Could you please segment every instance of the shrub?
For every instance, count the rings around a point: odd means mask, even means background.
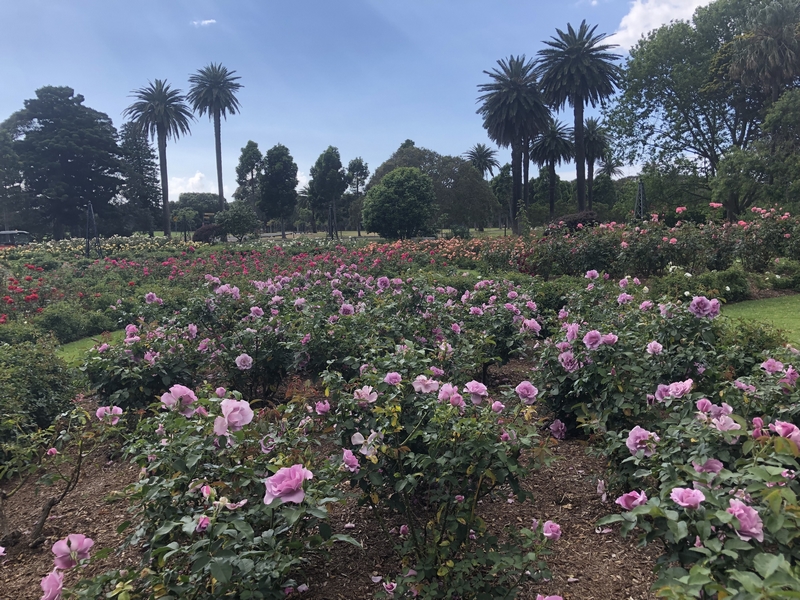
[[[194,242],[211,243],[216,239],[223,235],[223,230],[219,225],[213,224],[205,224],[198,229],[193,233],[192,240]]]
[[[434,208],[436,198],[432,179],[417,168],[407,167],[399,167],[384,177],[379,184],[370,189],[364,201],[362,212],[365,230],[375,232],[388,239],[408,238],[432,233]]]
[[[64,344],[109,330],[115,329],[115,322],[104,314],[97,312],[87,312],[85,308],[71,302],[59,302],[45,308],[36,319],[36,323],[41,330],[53,333],[60,343]]]

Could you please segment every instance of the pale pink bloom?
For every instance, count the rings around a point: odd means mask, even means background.
[[[629,303],[634,297],[631,295],[624,292],[618,295],[617,301],[620,305]]]
[[[323,400],[323,401],[315,403],[315,411],[318,415],[322,415],[327,414],[330,410],[330,405],[327,400]]]
[[[618,284],[621,289],[623,289],[627,288],[628,284],[628,279],[626,278],[622,279],[621,279]]]
[[[459,408],[462,414],[466,406],[466,404],[462,396],[458,392],[454,392],[449,398],[449,403],[453,406]]]
[[[680,398],[689,392],[690,392],[693,384],[693,379],[687,379],[686,381],[680,382],[674,382],[669,385],[669,396],[673,398]]]
[[[193,391],[188,388],[184,385],[173,385],[168,392],[161,395],[161,402],[166,408],[173,409],[177,409],[183,415],[189,417],[193,415],[195,410],[190,407],[193,403],[197,402],[197,396],[195,396]]]
[[[515,389],[515,391],[521,400],[526,404],[533,404],[536,400],[539,390],[528,381],[522,381]]]
[[[772,358],[770,358],[764,362],[760,365],[761,369],[765,370],[767,373],[772,374],[778,373],[783,371],[783,364],[780,362]]]
[[[679,206],[681,207],[677,207],[675,211],[676,213],[680,214],[687,210],[688,209],[684,206]]]
[[[343,463],[348,470],[353,473],[358,473],[360,469],[358,458],[354,455],[352,451],[348,449],[343,449]]]
[[[552,595],[544,596],[541,594],[537,594],[537,596],[536,600],[563,600],[563,597],[558,595]]]
[[[723,468],[723,463],[716,459],[708,459],[702,464],[692,461],[693,468],[700,473],[711,473],[716,474],[720,472]]]
[[[599,331],[595,330],[590,330],[583,338],[583,342],[589,350],[595,350],[599,348],[602,343],[602,335]]]
[[[210,519],[207,515],[202,515],[198,520],[195,530],[196,533],[201,533],[205,532],[210,524]]]
[[[459,324],[458,323],[455,323],[451,324],[451,330],[457,335],[461,333],[461,328]]]
[[[353,396],[355,400],[357,400],[369,403],[374,403],[377,399],[377,392],[373,391],[373,386],[363,386],[363,387],[354,391]]]
[[[244,353],[235,358],[235,363],[239,370],[248,370],[252,368],[253,364],[253,359],[248,354]]]
[[[695,296],[689,306],[689,311],[695,316],[699,318],[706,317],[713,318],[718,316],[720,308],[719,301],[715,299],[711,300],[703,296]]]
[[[734,526],[738,537],[743,540],[747,541],[754,539],[760,542],[764,542],[763,523],[757,511],[740,500],[730,498],[729,507],[726,511],[734,516],[739,522],[739,527]]]
[[[569,342],[575,341],[577,339],[580,326],[580,323],[570,323],[566,325],[567,334],[566,332],[566,337]]]
[[[395,372],[389,372],[385,377],[383,381],[390,385],[399,385],[402,379],[402,377],[399,373]]]
[[[223,387],[217,387],[215,391],[215,395],[220,398],[223,398],[226,394],[226,389]]]
[[[244,400],[225,399],[221,403],[222,416],[216,418],[214,426],[214,431],[216,435],[226,435],[228,430],[233,431],[238,431],[253,420],[254,414],[248,402]]]
[[[614,502],[626,510],[631,510],[638,506],[643,505],[648,501],[645,492],[631,491],[619,497]]]
[[[559,354],[558,359],[561,365],[567,372],[571,373],[576,371],[580,369],[582,365],[580,364],[571,351],[566,351]]]
[[[84,560],[89,558],[89,552],[94,544],[93,540],[81,534],[70,534],[64,539],[57,541],[52,547],[52,551],[55,556],[55,567],[59,569],[69,569],[77,565],[79,561]]]
[[[446,383],[441,386],[438,395],[439,402],[448,401],[452,395],[457,393],[457,387],[450,383]]]
[[[712,418],[711,422],[712,426],[720,431],[732,431],[741,429],[741,426],[737,423],[730,417],[726,415],[724,415],[717,418]]]
[[[670,498],[677,504],[685,508],[695,509],[699,508],[699,506],[705,499],[704,494],[699,490],[687,488],[681,488],[675,487],[670,494]]]
[[[472,380],[466,384],[464,391],[465,392],[470,394],[470,398],[473,404],[478,405],[482,402],[483,397],[488,396],[488,390],[484,384],[474,380]]]
[[[506,406],[499,401],[494,401],[491,406],[491,410],[496,413],[499,413],[503,411],[505,407]]]
[[[648,354],[653,355],[659,355],[663,351],[663,347],[658,341],[652,341],[647,344],[646,350]]]
[[[645,456],[651,456],[655,451],[654,446],[654,442],[658,442],[660,438],[654,433],[646,430],[637,425],[630,432],[626,441],[626,445],[632,455],[635,455],[638,451],[642,450]]]
[[[607,345],[614,345],[618,340],[618,336],[612,333],[607,333],[609,334],[604,334],[602,337],[602,344]]]
[[[706,398],[702,398],[696,402],[696,406],[698,410],[704,413],[709,413],[714,405]]]
[[[536,320],[531,318],[532,319],[523,319],[523,328],[538,333],[541,331],[541,326]]]
[[[430,379],[424,375],[418,375],[412,383],[412,386],[417,393],[429,393],[436,392],[439,388],[440,385],[438,381]]]
[[[343,303],[339,309],[339,313],[344,316],[354,315],[355,310],[352,304],[347,303]]]
[[[56,569],[43,578],[40,584],[44,594],[40,600],[60,600],[63,586],[63,574]]]
[[[780,436],[791,440],[800,448],[800,429],[792,423],[777,420],[769,425],[769,429]]]
[[[592,280],[596,280],[599,276],[599,275],[598,271],[594,270],[590,270],[586,272],[585,277],[586,278]]]
[[[207,498],[211,497],[214,493],[213,489],[210,485],[206,484],[201,487],[201,493],[203,497],[207,499]]]
[[[109,349],[110,347],[110,345],[106,343],[104,343],[97,347],[97,349],[98,353],[102,353]]]
[[[299,503],[303,501],[305,494],[303,487],[303,482],[307,479],[313,479],[313,474],[310,470],[306,469],[300,464],[296,464],[289,467],[285,467],[278,470],[273,476],[269,477],[265,480],[265,485],[266,491],[263,503],[268,505],[277,499],[282,503],[288,502]]]
[[[643,311],[647,311],[653,307],[654,306],[653,302],[649,300],[646,300],[641,303],[639,308]]]
[[[96,411],[96,417],[102,421],[108,421],[112,426],[117,424],[120,419],[119,415],[123,415],[123,411],[121,407],[113,406],[101,406]]]
[[[543,534],[545,538],[549,540],[556,541],[560,539],[561,535],[561,529],[559,525],[549,520],[544,523],[543,528]]]
[[[46,454],[49,456],[53,456],[58,454],[58,450],[54,447],[50,447],[52,448],[48,449]]]

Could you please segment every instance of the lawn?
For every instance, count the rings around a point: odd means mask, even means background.
[[[104,341],[111,343],[117,343],[125,337],[125,330],[119,330],[110,333],[101,335],[84,338],[61,346],[57,349],[57,353],[69,366],[79,366],[83,363],[87,350]]]
[[[800,295],[787,295],[779,297],[748,301],[728,305],[723,308],[723,314],[733,318],[751,319],[765,322],[785,331],[789,342],[796,346],[800,346]]]

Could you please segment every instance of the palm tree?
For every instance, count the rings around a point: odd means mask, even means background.
[[[556,184],[556,165],[569,160],[574,156],[573,131],[561,122],[551,118],[547,127],[540,135],[535,138],[531,147],[531,159],[541,167],[546,165],[548,169],[549,181],[549,200],[550,220],[554,217],[555,194]]]
[[[593,195],[594,166],[596,161],[602,157],[608,150],[609,146],[609,138],[607,133],[596,118],[587,118],[584,125],[584,139],[585,155],[587,167],[587,191],[588,209],[592,211]]]
[[[493,168],[500,168],[500,164],[496,157],[498,152],[490,148],[484,144],[478,143],[462,155],[467,160],[485,177],[487,172],[493,177]]]
[[[600,157],[596,176],[605,175],[612,179],[615,177],[621,176],[625,173],[621,168],[625,165],[620,159],[616,157],[610,149],[609,149]]]
[[[622,57],[606,51],[617,46],[600,43],[608,36],[604,34],[594,36],[595,27],[589,27],[583,20],[577,32],[569,23],[567,33],[557,29],[557,36],[543,42],[550,47],[538,51],[539,60],[536,72],[540,77],[543,93],[553,108],[560,109],[567,103],[574,108],[575,154],[577,181],[578,209],[583,212],[585,206],[585,153],[583,123],[584,119],[584,105],[589,104],[595,106],[614,93],[621,75],[620,68],[613,62]]]
[[[483,124],[490,138],[502,147],[511,147],[512,161],[512,192],[509,209],[510,219],[513,233],[518,233],[517,211],[519,202],[522,198],[522,163],[523,153],[528,141],[533,138],[545,127],[549,113],[544,103],[534,71],[534,64],[523,56],[511,57],[497,61],[498,67],[490,71],[484,71],[493,81],[478,86],[481,95],[477,99],[483,104],[477,111],[483,118]]]
[[[750,30],[733,41],[734,55],[730,68],[731,75],[747,86],[760,86],[772,103],[776,102],[781,94],[800,74],[800,37],[797,33],[800,22],[800,3],[796,0],[775,0],[771,2],[753,6],[748,12]]]
[[[241,78],[233,75],[236,71],[230,71],[220,64],[212,63],[188,78],[191,85],[187,98],[192,104],[193,110],[201,116],[208,112],[209,119],[213,119],[215,140],[216,162],[220,211],[225,209],[225,201],[223,191],[221,145],[221,117],[227,118],[227,114],[234,114],[239,112],[240,105],[234,94],[244,86],[235,81]]]
[[[156,138],[158,147],[164,223],[164,235],[170,238],[171,232],[166,147],[168,139],[179,139],[180,135],[190,134],[189,122],[194,118],[179,89],[173,89],[163,80],[156,79],[147,86],[131,92],[131,96],[138,99],[123,111],[123,115],[128,117],[152,138]]]

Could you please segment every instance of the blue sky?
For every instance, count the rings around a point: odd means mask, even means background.
[[[5,26],[0,41],[0,121],[5,120],[43,85],[65,85],[86,96],[85,104],[110,116],[117,128],[124,122],[121,113],[132,101],[130,92],[159,77],[186,92],[190,73],[217,61],[241,76],[241,113],[229,117],[222,127],[223,169],[226,196],[231,199],[240,149],[252,138],[263,152],[277,143],[287,145],[300,169],[301,184],[307,182],[310,167],[329,144],[339,148],[344,164],[360,155],[374,171],[406,138],[442,154],[460,155],[477,142],[489,143],[476,112],[477,85],[489,81],[483,71],[492,69],[500,58],[521,54],[533,57],[557,29],[586,20],[620,44],[621,54],[645,32],[673,19],[689,18],[695,8],[711,0],[492,0],[214,0],[80,0],[0,0],[0,20]],[[170,194],[174,201],[182,191],[216,191],[212,125],[206,116],[193,123],[191,135],[168,143]],[[500,149],[501,163],[510,159],[508,150]]]

